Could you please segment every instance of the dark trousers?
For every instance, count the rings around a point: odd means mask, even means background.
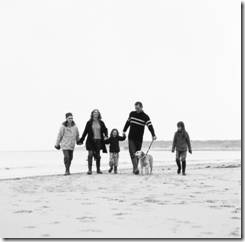
[[[176,154],[176,163],[178,167],[178,173],[180,173],[181,171],[181,169],[182,168],[182,173],[185,173],[186,167],[186,160],[187,152],[185,151],[178,151],[177,149]],[[181,162],[182,163],[182,167],[181,166]]]
[[[69,171],[71,164],[71,162],[73,158],[73,150],[63,150],[64,158],[64,162],[66,170],[67,171]]]
[[[100,154],[101,146],[101,140],[97,139],[95,139],[94,142],[94,146],[93,150],[89,150],[88,153],[88,167],[89,171],[92,171],[92,167],[93,157],[96,161],[96,165],[97,171],[100,171],[100,162],[101,158]]]
[[[129,139],[128,141],[129,151],[133,167],[133,172],[138,171],[138,159],[135,155],[136,151],[140,151],[142,147],[142,141],[140,141]]]

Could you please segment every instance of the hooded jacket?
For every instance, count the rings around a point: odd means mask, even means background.
[[[79,132],[77,126],[76,127],[74,120],[69,128],[68,124],[66,120],[65,122],[63,122],[58,134],[58,136],[56,142],[56,146],[58,146],[60,145],[62,150],[74,150],[76,142],[79,140]]]
[[[189,135],[185,130],[184,134],[182,131],[179,131],[175,132],[175,133],[173,141],[172,150],[173,152],[175,149],[175,147],[177,151],[187,151],[187,147],[190,152],[192,151]]]

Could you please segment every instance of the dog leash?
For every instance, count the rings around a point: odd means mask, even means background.
[[[148,148],[147,152],[146,152],[144,157],[146,157],[154,141],[155,140],[152,140]]]

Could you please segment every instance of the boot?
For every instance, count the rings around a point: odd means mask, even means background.
[[[108,172],[111,173],[113,169],[113,166],[110,166],[110,170],[109,168]]]
[[[88,158],[88,170],[87,174],[90,175],[92,174],[92,159]]]
[[[99,159],[97,160],[96,160],[97,174],[102,174],[102,171],[100,169],[100,159]]]
[[[182,175],[186,176],[184,175],[186,175],[185,171],[186,167],[186,161],[184,161],[186,160],[182,161]]]
[[[114,166],[114,174],[117,174],[117,166]]]
[[[178,167],[177,172],[177,174],[180,174],[181,170],[181,164],[179,159],[176,159],[176,163]]]

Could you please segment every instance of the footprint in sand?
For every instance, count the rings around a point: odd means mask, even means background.
[[[32,210],[18,210],[13,213],[32,213]]]
[[[82,221],[87,223],[88,222],[94,222],[95,221],[95,217],[89,216],[85,216],[81,217],[77,217],[76,220]]]
[[[31,229],[35,229],[37,227],[33,226],[26,226],[23,228]]]

